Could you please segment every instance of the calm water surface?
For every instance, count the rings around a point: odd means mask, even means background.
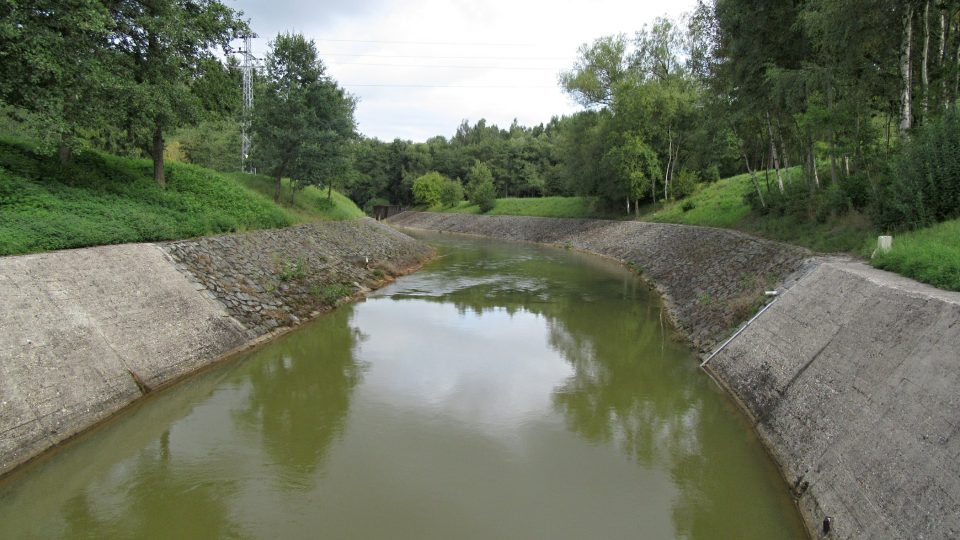
[[[240,359],[151,398],[130,413],[0,483],[0,538],[317,538],[552,539],[691,538],[742,539],[805,538],[797,514],[774,467],[732,405],[697,368],[689,350],[670,339],[657,299],[631,274],[609,262],[556,250],[430,235],[443,256],[416,275],[402,279],[363,302],[343,308]]]

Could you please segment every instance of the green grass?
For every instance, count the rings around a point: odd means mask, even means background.
[[[339,216],[342,211],[310,214],[309,210],[290,211],[276,205],[270,199],[230,177],[192,165],[169,162],[166,168],[167,188],[161,188],[152,180],[152,164],[149,160],[122,158],[87,150],[75,157],[72,163],[62,166],[55,157],[38,152],[28,143],[0,137],[0,256],[117,243],[171,240],[213,234],[287,226],[306,219]]]
[[[744,199],[744,195],[755,189],[748,173],[698,186],[694,194],[681,200],[641,207],[641,220],[734,229],[765,238],[803,246],[819,252],[842,252],[869,256],[875,244],[877,232],[869,219],[861,213],[850,211],[838,216],[828,216],[819,220],[809,216],[777,213],[757,214]],[[960,219],[896,236],[892,252],[872,259],[875,266],[945,289],[960,290]],[[577,197],[551,197],[547,198],[498,199],[494,208],[488,215],[523,215],[527,216],[628,219],[625,215],[605,215],[596,211],[594,199]],[[445,209],[435,208],[430,210],[457,213],[479,213],[478,207],[462,203],[457,207]],[[792,181],[801,181],[799,167],[790,171]],[[765,180],[762,173],[757,177],[765,191]]]
[[[829,218],[822,222],[790,215],[773,215],[751,216],[736,224],[735,228],[754,235],[769,239],[803,246],[815,251],[825,253],[841,253],[858,254],[866,240],[877,237],[872,222],[865,215],[855,212],[850,212],[841,216]]]
[[[290,181],[286,178],[282,180],[281,190],[284,209],[291,213],[297,222],[320,220],[346,220],[364,217],[364,212],[349,198],[334,190],[329,200],[327,196],[327,190],[311,186],[296,192],[290,206]],[[272,199],[274,192],[274,179],[266,176],[241,173],[230,173],[226,176],[247,188],[265,197]]]
[[[885,254],[879,254],[871,261],[875,267],[891,271],[943,289],[960,291],[960,220],[952,220],[935,225],[931,227],[894,236],[892,251]],[[868,242],[869,250],[873,249],[875,242]]]
[[[709,184],[700,184],[696,192],[682,200],[668,203],[658,210],[645,216],[645,220],[658,222],[675,223],[724,228],[734,228],[751,214],[751,207],[744,202],[744,195],[753,189],[750,176],[746,174],[720,180]]]
[[[856,212],[851,212],[821,221],[788,214],[784,215],[774,213],[762,215],[753,212],[751,208],[744,200],[744,196],[755,189],[749,174],[743,174],[708,184],[701,184],[696,192],[684,199],[668,203],[660,209],[642,218],[651,221],[736,229],[765,238],[799,245],[821,252],[859,252],[865,241],[876,234],[868,218]],[[793,181],[801,181],[799,168],[794,168],[789,171]],[[761,189],[765,190],[765,180],[760,173]]]
[[[540,198],[505,198],[497,199],[493,209],[486,213],[486,215],[501,215],[574,218],[585,218],[614,217],[595,210],[596,200],[592,197],[542,197]],[[479,207],[462,201],[458,206],[450,208],[431,208],[432,211],[455,213],[480,214]]]

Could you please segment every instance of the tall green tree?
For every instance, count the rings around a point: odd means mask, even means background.
[[[37,0],[29,2],[8,1],[0,2],[0,100],[28,113],[40,123],[36,131],[46,136],[43,142],[59,147],[60,160],[67,161],[79,142],[79,134],[83,129],[103,123],[110,110],[106,101],[118,85],[107,49],[108,39],[115,25],[105,3],[92,0]]]
[[[110,44],[117,56],[125,86],[119,106],[126,112],[125,127],[131,140],[140,146],[153,160],[155,181],[161,185],[165,184],[163,161],[165,135],[179,126],[192,123],[198,119],[203,100],[193,89],[201,75],[216,59],[216,50],[229,52],[231,41],[250,31],[247,24],[239,18],[239,14],[218,0],[115,0],[108,3],[114,23]]]
[[[275,200],[279,202],[281,195],[281,179],[289,174],[298,185],[332,181],[336,176],[345,174],[349,166],[350,143],[355,137],[354,107],[356,102],[326,74],[324,65],[319,58],[314,43],[300,34],[280,34],[271,44],[272,49],[266,57],[262,83],[258,88],[252,125],[255,159],[265,169],[270,171],[275,180]]]
[[[561,73],[559,79],[560,84],[578,102],[586,107],[603,106],[612,104],[614,90],[629,76],[628,40],[625,35],[620,34],[598,38],[591,44],[583,44],[578,50],[578,59],[572,69]]]

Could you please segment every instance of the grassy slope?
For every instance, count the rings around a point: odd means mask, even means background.
[[[587,218],[603,217],[608,218],[620,218],[620,216],[612,216],[595,210],[595,197],[543,197],[541,198],[507,198],[497,199],[494,208],[485,215],[516,215],[542,217]],[[458,206],[450,208],[433,208],[430,210],[454,213],[480,214],[479,207],[462,201]]]
[[[944,289],[960,291],[960,220],[951,220],[928,228],[901,234],[895,237],[892,250],[885,254],[878,254],[872,261],[874,266],[898,273],[935,286]]]
[[[213,171],[190,165],[170,163],[167,168],[167,189],[162,189],[152,181],[152,164],[146,160],[122,158],[93,152],[83,152],[68,166],[61,166],[54,157],[37,153],[29,144],[0,138],[0,255],[7,255],[114,243],[168,240],[235,231],[282,227],[308,219],[340,217],[308,210],[291,211],[277,206],[269,199],[231,178]]]
[[[790,215],[758,215],[752,212],[750,206],[744,202],[744,195],[754,189],[749,174],[744,174],[709,184],[702,184],[696,192],[686,199],[670,203],[644,218],[651,221],[687,224],[737,229],[766,238],[800,245],[822,252],[862,252],[864,244],[874,235],[872,224],[866,217],[856,213],[851,213],[819,222]]]
[[[289,205],[290,193],[290,183],[288,179],[283,179],[281,191],[286,210],[292,213],[298,221],[310,221],[318,219],[333,220],[343,220],[359,218],[365,215],[361,209],[350,199],[336,191],[332,191],[332,197],[328,200],[326,190],[311,186],[296,192],[293,204]],[[224,175],[247,188],[261,195],[272,199],[274,191],[274,179],[265,176],[241,173],[231,173]]]
[[[701,185],[694,194],[685,199],[654,208],[650,205],[641,209],[643,220],[736,229],[770,239],[806,246],[818,252],[845,252],[869,256],[875,244],[876,232],[867,216],[853,212],[819,222],[790,215],[757,215],[744,200],[744,195],[754,189],[749,175],[745,174]],[[897,235],[891,252],[872,260],[874,265],[945,289],[960,290],[960,219],[926,229]],[[526,215],[552,217],[612,217],[593,211],[593,199],[552,197],[539,199],[499,199],[491,215]],[[462,203],[459,207],[434,211],[479,213],[478,207]]]

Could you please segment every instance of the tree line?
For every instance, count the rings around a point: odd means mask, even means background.
[[[628,213],[644,204],[683,197],[699,183],[746,171],[751,174],[754,191],[748,198],[758,212],[790,212],[816,220],[855,210],[871,216],[879,229],[915,227],[960,215],[960,132],[956,129],[960,76],[960,3],[955,0],[701,0],[693,12],[679,21],[659,18],[632,35],[604,36],[580,47],[575,65],[559,75],[559,83],[585,110],[530,129],[514,124],[504,130],[483,121],[462,124],[452,138],[435,137],[424,143],[361,141],[357,149],[352,196],[359,201],[413,202],[412,182],[430,170],[451,179],[464,178],[473,162],[482,162],[492,170],[497,196],[591,195]]]
[[[39,0],[27,3],[5,1],[0,7],[0,96],[16,119],[30,124],[45,142],[57,147],[61,161],[70,161],[71,153],[87,142],[104,149],[121,152],[136,149],[154,160],[154,178],[162,185],[165,181],[163,164],[165,137],[178,127],[230,106],[221,96],[226,87],[233,86],[228,70],[215,54],[217,50],[229,52],[231,41],[250,31],[247,23],[228,7],[216,0],[154,1]]]
[[[342,177],[349,166],[350,144],[356,137],[353,115],[355,101],[327,75],[313,43],[297,33],[276,36],[256,78],[256,105],[254,117],[242,120],[241,72],[231,43],[251,33],[250,24],[236,11],[217,0],[70,0],[41,0],[0,3],[0,102],[8,128],[11,124],[57,152],[62,163],[68,163],[76,150],[91,147],[118,154],[147,156],[153,161],[153,176],[158,184],[165,185],[164,162],[172,135],[180,152],[190,161],[222,169],[236,169],[239,162],[239,122],[245,120],[251,123],[256,151],[253,162],[276,178],[276,197],[279,201],[281,177],[295,178],[295,188],[322,178]]]
[[[693,12],[679,20],[659,18],[630,35],[602,36],[580,47],[576,63],[558,76],[558,84],[584,109],[533,127],[464,121],[450,137],[437,136],[423,142],[378,140],[357,135],[353,115],[357,102],[330,77],[312,42],[297,34],[277,35],[254,80],[253,164],[274,178],[278,200],[282,178],[290,177],[294,188],[315,184],[344,189],[359,205],[430,203],[464,197],[478,203],[491,197],[591,195],[609,208],[635,214],[643,205],[685,197],[700,183],[743,172],[751,173],[753,192],[747,197],[758,213],[793,213],[817,219],[850,211],[867,213],[881,229],[913,227],[957,216],[960,209],[960,134],[956,128],[960,75],[960,0],[700,0]],[[241,15],[216,0],[92,1],[44,0],[27,4],[8,2],[0,6],[0,97],[8,114],[32,124],[64,161],[85,144],[117,153],[140,153],[153,159],[155,179],[163,184],[163,155],[176,151],[179,158],[220,169],[239,168],[240,69],[231,55],[231,41],[251,32]]]

